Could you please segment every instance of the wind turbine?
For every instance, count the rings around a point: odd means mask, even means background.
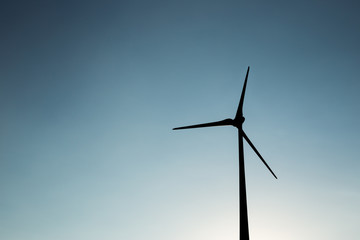
[[[250,67],[248,67],[241,95],[240,100],[236,114],[234,119],[230,119],[230,118],[219,121],[188,126],[173,128],[173,130],[177,130],[195,128],[209,127],[222,126],[233,126],[238,129],[239,153],[239,205],[240,205],[239,209],[240,239],[243,240],[249,240],[248,215],[247,209],[246,190],[245,173],[244,162],[243,137],[246,141],[255,152],[273,176],[277,179],[277,177],[260,154],[243,130],[242,125],[245,120],[243,113],[243,105],[246,88],[247,81]]]

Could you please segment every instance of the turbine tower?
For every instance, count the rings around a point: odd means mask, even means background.
[[[244,162],[243,139],[247,140],[246,141],[255,152],[271,173],[277,180],[277,177],[260,154],[243,130],[242,126],[245,119],[243,115],[243,105],[247,82],[250,67],[248,67],[241,95],[240,100],[236,114],[234,119],[230,119],[230,118],[220,121],[213,122],[188,126],[173,128],[173,130],[187,129],[194,128],[210,127],[221,126],[235,126],[238,130],[239,152],[239,216],[240,232],[239,236],[241,240],[249,240],[248,214],[247,209],[246,190],[245,173]]]

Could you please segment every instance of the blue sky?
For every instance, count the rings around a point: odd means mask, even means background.
[[[237,131],[230,127],[173,132],[173,127],[232,118],[235,114],[247,66],[251,66],[244,108],[245,117],[244,130],[280,179],[275,180],[246,144],[245,152],[250,228],[250,238],[256,240],[301,239],[332,240],[339,239],[358,240],[360,216],[359,140],[360,98],[359,64],[360,60],[359,5],[356,1],[201,1],[1,1],[0,106],[0,238],[6,240],[84,239],[159,240],[238,239]]]

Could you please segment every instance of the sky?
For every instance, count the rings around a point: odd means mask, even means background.
[[[251,67],[244,104],[244,130],[278,177],[274,179],[249,146],[245,144],[245,157],[250,236],[254,240],[333,240],[337,239],[358,240],[360,235],[360,163],[359,159],[360,111],[360,60],[359,3],[355,1],[324,1],[314,0],[294,1],[188,0],[148,1],[141,0],[125,1],[1,1],[0,14],[0,194],[0,239],[7,240],[138,240],[142,239],[155,240],[238,240],[238,149],[236,128],[228,127],[172,131],[174,127],[221,120],[235,116],[247,67]]]

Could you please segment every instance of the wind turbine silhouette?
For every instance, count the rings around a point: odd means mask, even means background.
[[[243,240],[249,240],[248,215],[247,209],[246,190],[245,173],[244,162],[243,137],[255,152],[271,173],[277,180],[277,177],[260,154],[243,130],[242,125],[245,120],[243,113],[243,105],[246,88],[247,81],[250,67],[248,67],[241,95],[240,100],[236,114],[234,119],[230,119],[230,118],[220,121],[181,127],[173,128],[173,130],[177,130],[195,128],[209,127],[222,126],[233,126],[238,129],[239,153],[239,206],[239,216],[240,232],[239,237]]]

